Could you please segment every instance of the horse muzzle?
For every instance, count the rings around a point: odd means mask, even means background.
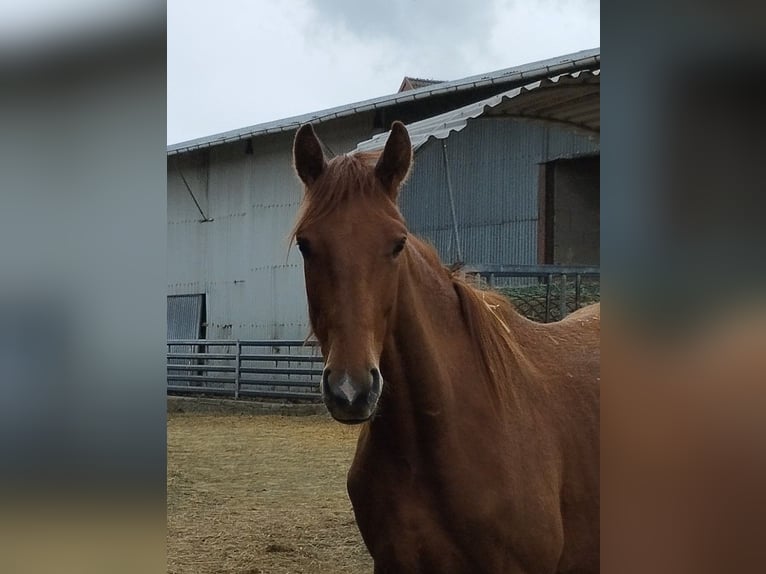
[[[322,382],[322,394],[325,405],[334,419],[345,424],[356,424],[364,422],[370,418],[374,412],[382,389],[382,379],[376,366],[366,372],[350,374],[347,370],[324,368]]]

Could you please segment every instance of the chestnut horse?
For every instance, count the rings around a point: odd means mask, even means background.
[[[475,289],[442,265],[434,249],[410,234],[396,205],[398,190],[408,174],[412,159],[411,141],[404,125],[395,121],[382,154],[358,153],[327,160],[310,124],[299,128],[294,143],[295,168],[306,189],[294,236],[303,257],[310,321],[326,362],[322,382],[322,397],[333,418],[346,424],[363,423],[347,484],[358,527],[375,564],[374,573],[516,573],[597,572],[599,568],[599,308],[584,308],[558,324],[538,324],[521,317],[501,295]]]

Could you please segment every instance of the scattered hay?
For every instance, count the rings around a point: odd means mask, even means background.
[[[358,428],[343,426],[322,416],[304,417],[168,414],[168,529],[167,558],[169,573],[200,573],[273,574],[329,572],[351,574],[372,571],[372,564],[357,529],[345,487],[345,478],[354,453]]]

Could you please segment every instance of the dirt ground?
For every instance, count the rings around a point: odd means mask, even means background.
[[[343,426],[324,416],[230,415],[187,414],[168,414],[167,554],[168,572],[181,574],[206,573],[249,574],[318,573],[356,574],[372,572],[372,564],[357,529],[345,487],[346,474],[354,453],[358,428]]]

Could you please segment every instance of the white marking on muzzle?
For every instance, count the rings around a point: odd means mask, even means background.
[[[345,375],[339,387],[339,389],[350,403],[353,402],[357,394],[356,390],[352,384],[349,376]]]

